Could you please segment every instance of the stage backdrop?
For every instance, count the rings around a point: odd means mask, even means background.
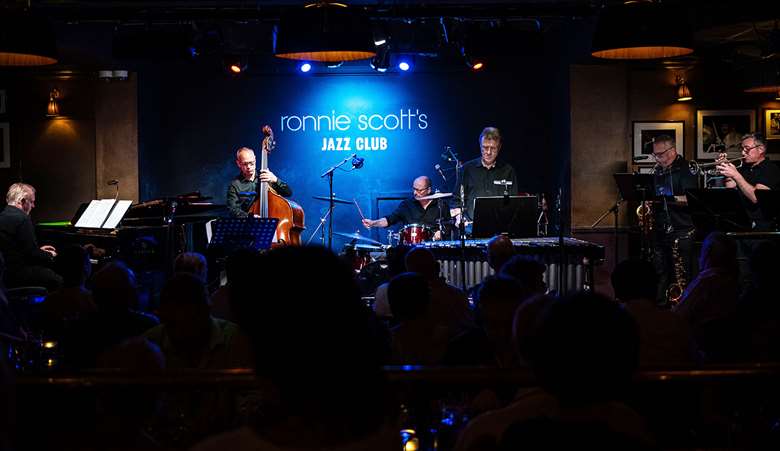
[[[365,159],[363,168],[351,171],[351,160],[334,173],[333,186],[336,197],[357,201],[365,214],[373,218],[392,209],[391,202],[377,202],[377,198],[410,196],[413,178],[428,174],[435,188],[445,192],[453,191],[453,163],[441,160],[446,145],[465,161],[479,156],[478,137],[484,126],[499,126],[505,139],[501,156],[518,170],[521,192],[557,194],[559,187],[567,194],[569,182],[569,131],[568,72],[548,65],[549,71],[524,71],[493,73],[449,73],[306,76],[302,75],[269,75],[234,79],[215,74],[191,73],[189,65],[146,68],[139,76],[140,191],[142,200],[197,191],[223,204],[228,182],[239,173],[234,163],[235,150],[243,145],[258,150],[262,139],[261,126],[268,123],[276,133],[277,149],[268,157],[271,170],[293,188],[293,198],[305,209],[307,230],[302,238],[309,240],[328,204],[312,198],[328,194],[327,178],[320,178],[327,169],[354,154]],[[358,211],[353,205],[338,205],[334,213],[334,231],[371,233],[362,228]],[[433,168],[438,163],[443,166],[446,183]],[[387,241],[386,233],[373,232],[372,236]]]

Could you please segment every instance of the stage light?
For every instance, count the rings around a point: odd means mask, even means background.
[[[398,67],[400,70],[405,72],[410,70],[411,69],[411,65],[408,61],[404,60],[403,60],[398,63]]]
[[[247,71],[248,65],[247,59],[242,57],[234,56],[227,56],[224,61],[225,67],[228,72],[232,75],[239,75]]]
[[[299,70],[304,73],[308,73],[311,69],[312,67],[310,63],[304,63],[299,66]]]

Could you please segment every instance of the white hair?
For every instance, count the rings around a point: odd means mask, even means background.
[[[24,199],[29,200],[30,197],[35,194],[35,188],[29,184],[21,183],[15,183],[9,187],[6,197],[7,204],[11,205],[20,204]]]

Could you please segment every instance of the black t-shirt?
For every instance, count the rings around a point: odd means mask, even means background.
[[[654,171],[654,177],[655,195],[666,198],[666,204],[662,201],[654,204],[654,212],[655,230],[660,233],[666,231],[666,226],[670,222],[675,232],[687,231],[693,228],[691,216],[687,206],[677,204],[672,196],[684,196],[686,190],[698,188],[698,177],[690,173],[688,162],[679,154],[669,167],[664,169],[657,165]]]
[[[473,219],[474,207],[474,199],[478,197],[495,196],[500,196],[504,194],[505,186],[493,183],[496,181],[504,180],[512,182],[512,186],[507,186],[508,193],[513,196],[518,194],[518,181],[514,170],[509,164],[499,161],[490,169],[483,166],[481,162],[481,157],[465,163],[463,168],[464,176],[465,205],[467,211],[468,217]]]
[[[780,189],[780,168],[772,161],[766,159],[761,162],[753,166],[743,165],[738,170],[747,182],[754,186],[758,184],[762,184],[772,190],[776,190]],[[756,229],[768,230],[771,225],[768,220],[763,217],[759,204],[751,202],[739,189],[739,191],[749,217],[756,222]]]
[[[447,202],[443,199],[438,199],[431,201],[427,208],[423,208],[419,201],[411,198],[403,200],[393,212],[386,217],[389,226],[400,222],[402,225],[411,224],[423,224],[431,227],[437,230],[440,211],[439,206],[441,203],[441,211],[442,219],[446,221],[451,218]]]

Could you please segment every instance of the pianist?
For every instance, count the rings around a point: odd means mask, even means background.
[[[6,265],[4,276],[6,286],[10,288],[22,286],[42,286],[51,291],[55,290],[62,285],[62,278],[51,269],[56,255],[56,249],[51,245],[38,246],[35,236],[33,224],[29,216],[30,212],[35,206],[35,189],[30,185],[22,183],[15,183],[9,188],[6,198],[7,204],[5,208],[0,214],[0,251],[5,259]]]
[[[288,197],[292,195],[292,190],[287,184],[277,177],[269,170],[256,172],[256,158],[253,150],[242,146],[236,153],[236,164],[240,171],[239,176],[232,180],[228,188],[226,204],[231,214],[236,217],[244,217],[248,216],[248,211],[256,197],[257,189],[257,181],[268,182],[273,190],[281,196]]]

